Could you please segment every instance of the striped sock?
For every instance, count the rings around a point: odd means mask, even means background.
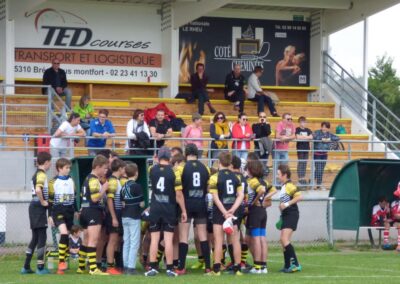
[[[85,270],[86,266],[87,251],[87,247],[82,245],[80,248],[79,253],[79,267],[81,270]]]
[[[388,244],[389,242],[389,230],[387,229],[385,229],[384,232],[383,236],[384,234],[384,244]]]
[[[165,247],[159,244],[158,249],[157,256],[157,260],[159,263],[162,259],[164,254],[165,248]]]
[[[60,237],[59,246],[58,244],[59,256],[59,262],[65,262],[66,250],[67,252],[68,244],[68,235],[66,234],[62,234]]]
[[[256,270],[260,270],[262,266],[262,263],[257,261],[254,262],[254,267]]]
[[[241,247],[241,261],[242,263],[246,263],[248,254],[248,245],[246,244],[242,244]]]
[[[89,267],[90,271],[93,271],[97,269],[96,258],[96,248],[94,247],[87,247],[87,254],[89,261]]]

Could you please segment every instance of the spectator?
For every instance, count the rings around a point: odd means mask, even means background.
[[[129,154],[132,155],[147,155],[148,151],[144,150],[132,149],[133,148],[138,148],[145,149],[151,147],[150,138],[150,132],[149,128],[147,124],[144,120],[144,112],[141,108],[134,111],[132,119],[129,120],[126,130],[126,134],[128,138]]]
[[[244,113],[242,113],[238,115],[238,122],[235,123],[232,128],[232,138],[236,139],[240,139],[240,141],[233,141],[232,144],[232,149],[236,149],[236,156],[237,156],[243,160],[247,160],[248,150],[249,152],[250,146],[250,140],[252,139],[253,133],[253,132],[250,125],[249,126],[247,115]]]
[[[234,102],[234,109],[239,111],[239,113],[243,113],[244,109],[245,92],[244,88],[245,80],[244,76],[241,73],[241,66],[235,63],[233,71],[226,76],[225,83],[225,90],[224,88],[225,99],[231,102]]]
[[[252,125],[252,130],[254,134],[256,139],[260,139],[259,140],[254,142],[255,146],[255,149],[258,155],[259,159],[265,160],[267,161],[272,150],[272,141],[269,137],[271,133],[271,128],[270,124],[267,119],[266,113],[264,112],[260,112],[259,115],[259,122]]]
[[[65,104],[71,109],[71,104],[72,94],[71,90],[67,86],[68,84],[66,74],[64,70],[60,68],[60,60],[54,59],[52,62],[52,67],[46,69],[43,75],[43,85],[50,85],[59,96],[65,96]],[[47,89],[43,87],[43,94],[47,94]]]
[[[198,111],[202,116],[204,113],[204,104],[208,104],[207,105],[211,114],[216,112],[214,108],[212,106],[208,95],[208,91],[214,91],[211,89],[207,89],[208,79],[208,78],[204,72],[205,68],[204,64],[202,63],[197,63],[196,66],[196,73],[192,74],[190,78],[190,81],[192,90],[192,94],[193,98],[198,99]]]
[[[287,164],[289,158],[288,156],[289,142],[295,138],[295,130],[294,125],[292,121],[292,117],[290,113],[284,113],[282,116],[282,120],[277,125],[275,133],[277,141],[275,142],[274,159],[277,163],[275,168],[277,169],[280,164]]]
[[[183,138],[203,138],[202,121],[202,116],[198,113],[194,113],[192,116],[192,124],[188,125],[184,130],[184,131],[182,135]],[[188,144],[192,143],[196,145],[198,149],[198,157],[201,158],[202,156],[203,150],[203,141],[201,140],[184,140],[184,147]]]
[[[73,225],[71,228],[69,238],[69,253],[72,259],[78,259],[80,247],[82,243],[81,234],[81,227],[77,225]]]
[[[149,124],[151,136],[156,140],[156,146],[158,149],[162,147],[165,143],[164,137],[165,138],[167,138],[172,136],[172,128],[168,120],[165,119],[165,111],[163,110],[158,110],[155,119],[151,120]],[[152,144],[152,148],[153,146],[155,144]]]
[[[66,157],[67,151],[73,144],[71,145],[71,139],[73,143],[73,139],[69,138],[63,138],[69,136],[76,136],[83,137],[85,136],[85,132],[79,124],[80,120],[79,114],[72,112],[68,120],[63,122],[56,131],[50,141],[50,148],[51,154],[53,158]]]
[[[328,156],[328,151],[330,150],[330,146],[331,142],[335,142],[340,140],[339,137],[329,132],[330,126],[330,122],[321,122],[321,129],[314,132],[313,137],[314,141],[314,152],[315,172],[314,177],[317,183],[317,189],[321,189],[322,179],[323,179],[324,168],[325,168]],[[322,188],[324,190],[326,188]]]
[[[89,149],[89,156],[95,156],[105,147],[107,138],[114,137],[115,135],[115,130],[111,121],[107,119],[109,112],[107,109],[101,109],[98,114],[98,118],[91,120],[90,125],[90,132],[92,137],[95,137],[89,139],[87,145]]]
[[[181,147],[180,147],[174,146],[176,147],[172,147],[171,150],[171,157],[179,154],[182,155],[183,155],[183,151]]]
[[[88,95],[82,95],[79,101],[79,102],[80,103],[75,105],[73,110],[74,112],[79,114],[80,116],[80,124],[82,128],[86,131],[87,135],[90,135],[89,131],[90,127],[90,121],[94,116],[94,108],[92,104],[90,102],[90,96]]]
[[[248,99],[252,101],[254,101],[258,103],[258,105],[257,109],[258,113],[263,112],[264,112],[264,105],[267,105],[272,116],[277,117],[279,117],[276,110],[273,102],[271,98],[268,93],[262,90],[261,85],[259,79],[263,72],[263,68],[260,66],[256,66],[253,72],[248,79]]]
[[[397,240],[397,245],[396,249],[399,253],[400,251],[400,198],[398,194],[399,192],[399,186],[395,192],[394,191],[395,200],[393,200],[390,206],[391,220],[390,226],[391,225],[398,229],[397,230],[398,235]],[[388,238],[389,240],[389,229],[390,227],[386,225],[385,227],[384,236],[384,243],[388,244],[389,243]],[[385,248],[385,246],[382,248],[387,249],[387,245]]]
[[[231,133],[225,114],[221,112],[217,112],[214,116],[213,120],[211,121],[210,128],[210,136],[214,139],[211,143],[211,147],[212,153],[211,157],[214,159],[218,159],[219,153],[227,149],[228,149],[228,142],[225,140],[231,138]]]
[[[298,182],[303,185],[307,183],[305,179],[305,175],[306,171],[308,158],[309,158],[310,144],[308,141],[313,139],[312,132],[309,128],[306,127],[307,120],[304,116],[300,116],[298,120],[300,126],[296,128],[295,132],[297,140],[301,140],[296,143],[297,154],[298,162],[297,166]]]

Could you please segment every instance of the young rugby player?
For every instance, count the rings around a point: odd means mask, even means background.
[[[149,230],[151,233],[150,256],[150,269],[145,274],[145,276],[156,276],[158,273],[157,266],[157,254],[160,237],[160,233],[163,232],[165,247],[165,251],[167,271],[166,272],[168,276],[177,276],[173,269],[173,235],[175,227],[177,224],[177,203],[182,211],[181,216],[182,222],[186,222],[187,216],[182,190],[182,186],[176,177],[171,165],[169,163],[171,156],[171,151],[166,147],[161,147],[158,153],[159,164],[154,165],[150,170],[150,176],[152,191],[150,210],[150,225]]]
[[[141,212],[144,207],[144,199],[143,190],[140,184],[136,182],[138,175],[138,166],[134,163],[130,163],[126,165],[125,170],[128,180],[122,188],[121,191],[121,200],[123,203],[122,215],[123,233],[123,261],[125,274],[130,275],[136,274],[136,259],[140,245],[141,227]]]
[[[32,237],[30,242],[26,251],[26,257],[24,266],[21,270],[21,274],[30,274],[35,272],[30,268],[30,263],[35,249],[37,246],[37,267],[36,274],[49,274],[50,272],[44,267],[45,259],[45,248],[47,237],[46,231],[48,226],[47,221],[48,193],[48,181],[46,171],[51,167],[51,155],[46,152],[40,152],[37,156],[37,170],[32,178],[32,200],[29,206],[29,214],[30,226],[32,233]]]
[[[297,228],[299,217],[299,211],[297,203],[302,199],[302,196],[294,184],[290,181],[291,173],[288,165],[280,165],[278,168],[277,176],[282,185],[280,192],[280,206],[282,222],[280,239],[284,255],[284,267],[280,272],[289,273],[303,270],[298,261],[294,248],[291,243],[291,238],[293,233]]]
[[[122,226],[121,212],[122,208],[122,202],[120,197],[121,191],[121,185],[119,179],[125,173],[125,169],[126,163],[118,158],[111,162],[111,167],[112,175],[108,180],[107,201],[106,228],[109,237],[106,251],[107,257],[107,273],[114,275],[122,274],[122,272],[115,267],[114,262],[114,256],[119,256],[116,258],[119,258],[121,244]]]
[[[57,274],[64,274],[64,272],[67,268],[65,261],[66,252],[68,251],[69,241],[69,237],[68,233],[73,225],[75,209],[75,187],[74,182],[69,175],[71,168],[71,164],[70,160],[61,157],[56,163],[56,169],[58,174],[49,184],[50,209],[51,213],[49,219],[51,226],[57,227],[60,233],[60,238],[58,246],[59,254],[59,262]]]
[[[92,165],[92,171],[86,178],[83,185],[81,195],[81,204],[80,223],[83,229],[84,236],[82,246],[79,252],[79,266],[77,273],[82,274],[86,267],[86,256],[89,260],[89,274],[94,275],[110,275],[98,269],[96,263],[96,247],[99,239],[104,216],[104,200],[103,198],[108,188],[108,181],[101,185],[100,180],[104,178],[108,170],[108,166],[109,162],[107,158],[101,155],[97,155],[93,160]]]
[[[211,275],[220,276],[222,252],[224,237],[223,224],[226,219],[236,216],[237,211],[243,200],[244,196],[241,183],[236,174],[230,171],[229,168],[231,166],[232,158],[231,154],[227,152],[222,152],[219,156],[219,171],[210,177],[209,184],[209,190],[213,197],[214,206],[213,211],[213,222],[214,244],[214,262],[213,271],[208,274]],[[238,229],[237,225],[235,223],[232,234],[228,236],[233,246],[234,256],[234,263],[233,270],[236,275],[241,275],[240,268],[241,250]]]
[[[396,190],[395,193],[395,200],[392,201],[390,208],[391,218],[391,222],[387,224],[384,233],[384,244],[385,242],[385,238],[387,243],[388,243],[389,235],[389,229],[390,225],[395,226],[396,226],[398,231],[397,246],[396,250],[400,253],[400,196],[397,195]]]
[[[202,163],[198,159],[198,150],[196,145],[192,143],[186,145],[185,149],[186,163],[182,172],[182,185],[185,204],[187,211],[187,222],[179,222],[179,266],[176,272],[179,276],[186,273],[185,265],[186,263],[186,258],[188,251],[188,244],[189,230],[193,218],[193,222],[196,226],[197,235],[199,239],[202,254],[205,264],[206,273],[210,272],[210,249],[207,238],[207,213],[206,198],[209,175],[209,169]]]
[[[267,216],[266,207],[271,206],[271,197],[277,193],[276,189],[267,183],[263,178],[263,166],[261,161],[255,160],[247,163],[247,170],[249,178],[248,183],[249,186],[248,191],[249,192],[247,226],[250,232],[251,240],[250,242],[252,247],[254,266],[250,271],[250,273],[257,274],[268,274],[267,265],[267,257],[268,249],[266,237],[266,230]]]

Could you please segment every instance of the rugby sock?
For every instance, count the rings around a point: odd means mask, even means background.
[[[228,244],[228,251],[231,262],[231,263],[235,263],[233,250],[233,246],[232,244]]]
[[[186,243],[181,243],[183,242],[179,243],[179,267],[178,265],[179,270],[181,270],[185,268],[186,258],[188,251],[188,244]]]
[[[160,244],[158,245],[157,260],[159,263],[162,260],[165,248],[165,247]]]
[[[205,262],[205,267],[206,269],[210,269],[211,268],[210,251],[209,245],[208,241],[202,241],[201,243],[200,241],[200,246],[202,254],[203,262]],[[200,258],[199,256],[199,260],[200,262]]]
[[[261,262],[262,269],[267,268],[267,262]]]
[[[241,261],[244,265],[246,263],[248,254],[248,245],[246,244],[242,244],[241,247]]]
[[[283,252],[284,256],[284,268],[286,269],[290,267],[290,257],[289,253],[287,249],[287,247],[285,247]]]
[[[254,267],[256,270],[260,270],[262,267],[262,262],[254,261]]]
[[[157,270],[158,266],[158,262],[150,262],[149,265],[151,269],[153,269]]]
[[[114,255],[115,261],[115,266],[118,268],[123,268],[123,263],[122,252],[120,251],[115,251]]]
[[[143,260],[144,264],[147,264],[148,259],[148,255],[143,254]]]
[[[205,259],[203,255],[202,256],[198,256],[198,262],[202,263],[206,260]]]
[[[114,267],[114,263],[108,263],[107,261],[107,268],[113,268]],[[97,264],[96,263],[96,265],[97,265]]]
[[[85,245],[84,247],[83,244],[80,248],[79,253],[79,267],[81,270],[85,270],[86,266],[87,249]]]
[[[240,264],[234,264],[233,266],[233,270],[235,273],[239,271],[240,271]]]
[[[400,246],[400,229],[398,229],[398,234],[397,245]]]
[[[387,229],[385,229],[384,232],[383,236],[384,234],[384,244],[388,244],[389,242],[389,230]]]
[[[68,235],[66,234],[61,234],[60,239],[58,246],[59,254],[59,262],[65,262],[66,251],[68,246],[68,240],[69,242]]]
[[[213,267],[213,271],[216,273],[220,272],[221,266],[221,264],[219,263],[214,263]]]
[[[90,271],[93,271],[97,269],[96,258],[96,248],[94,247],[87,247],[87,256],[89,260],[89,267]]]
[[[290,244],[285,247],[285,248],[288,252],[289,258],[289,267],[291,264],[295,264],[293,265],[297,266],[299,265],[297,259],[294,248],[291,244]]]
[[[26,257],[24,265],[24,267],[26,270],[30,270],[31,269],[30,265],[33,254],[33,250],[29,248],[28,248],[26,252]]]
[[[179,259],[174,259],[173,262],[173,267],[176,268],[179,266]]]
[[[224,264],[225,264],[225,257],[227,249],[227,248],[226,244],[223,244],[222,251],[222,256],[221,263]]]

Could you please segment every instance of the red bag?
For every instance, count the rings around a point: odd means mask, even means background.
[[[50,153],[50,144],[51,136],[47,134],[40,134],[39,137],[35,138],[35,155],[36,157],[38,153],[42,152],[46,152]]]
[[[146,109],[145,108],[144,114],[144,118],[146,122],[146,123],[150,123],[150,121],[154,119],[158,110],[164,110],[165,112],[165,119],[170,120],[173,118],[176,118],[176,116],[174,112],[173,112],[169,109],[168,108],[165,103],[161,103],[156,106],[157,107]]]

